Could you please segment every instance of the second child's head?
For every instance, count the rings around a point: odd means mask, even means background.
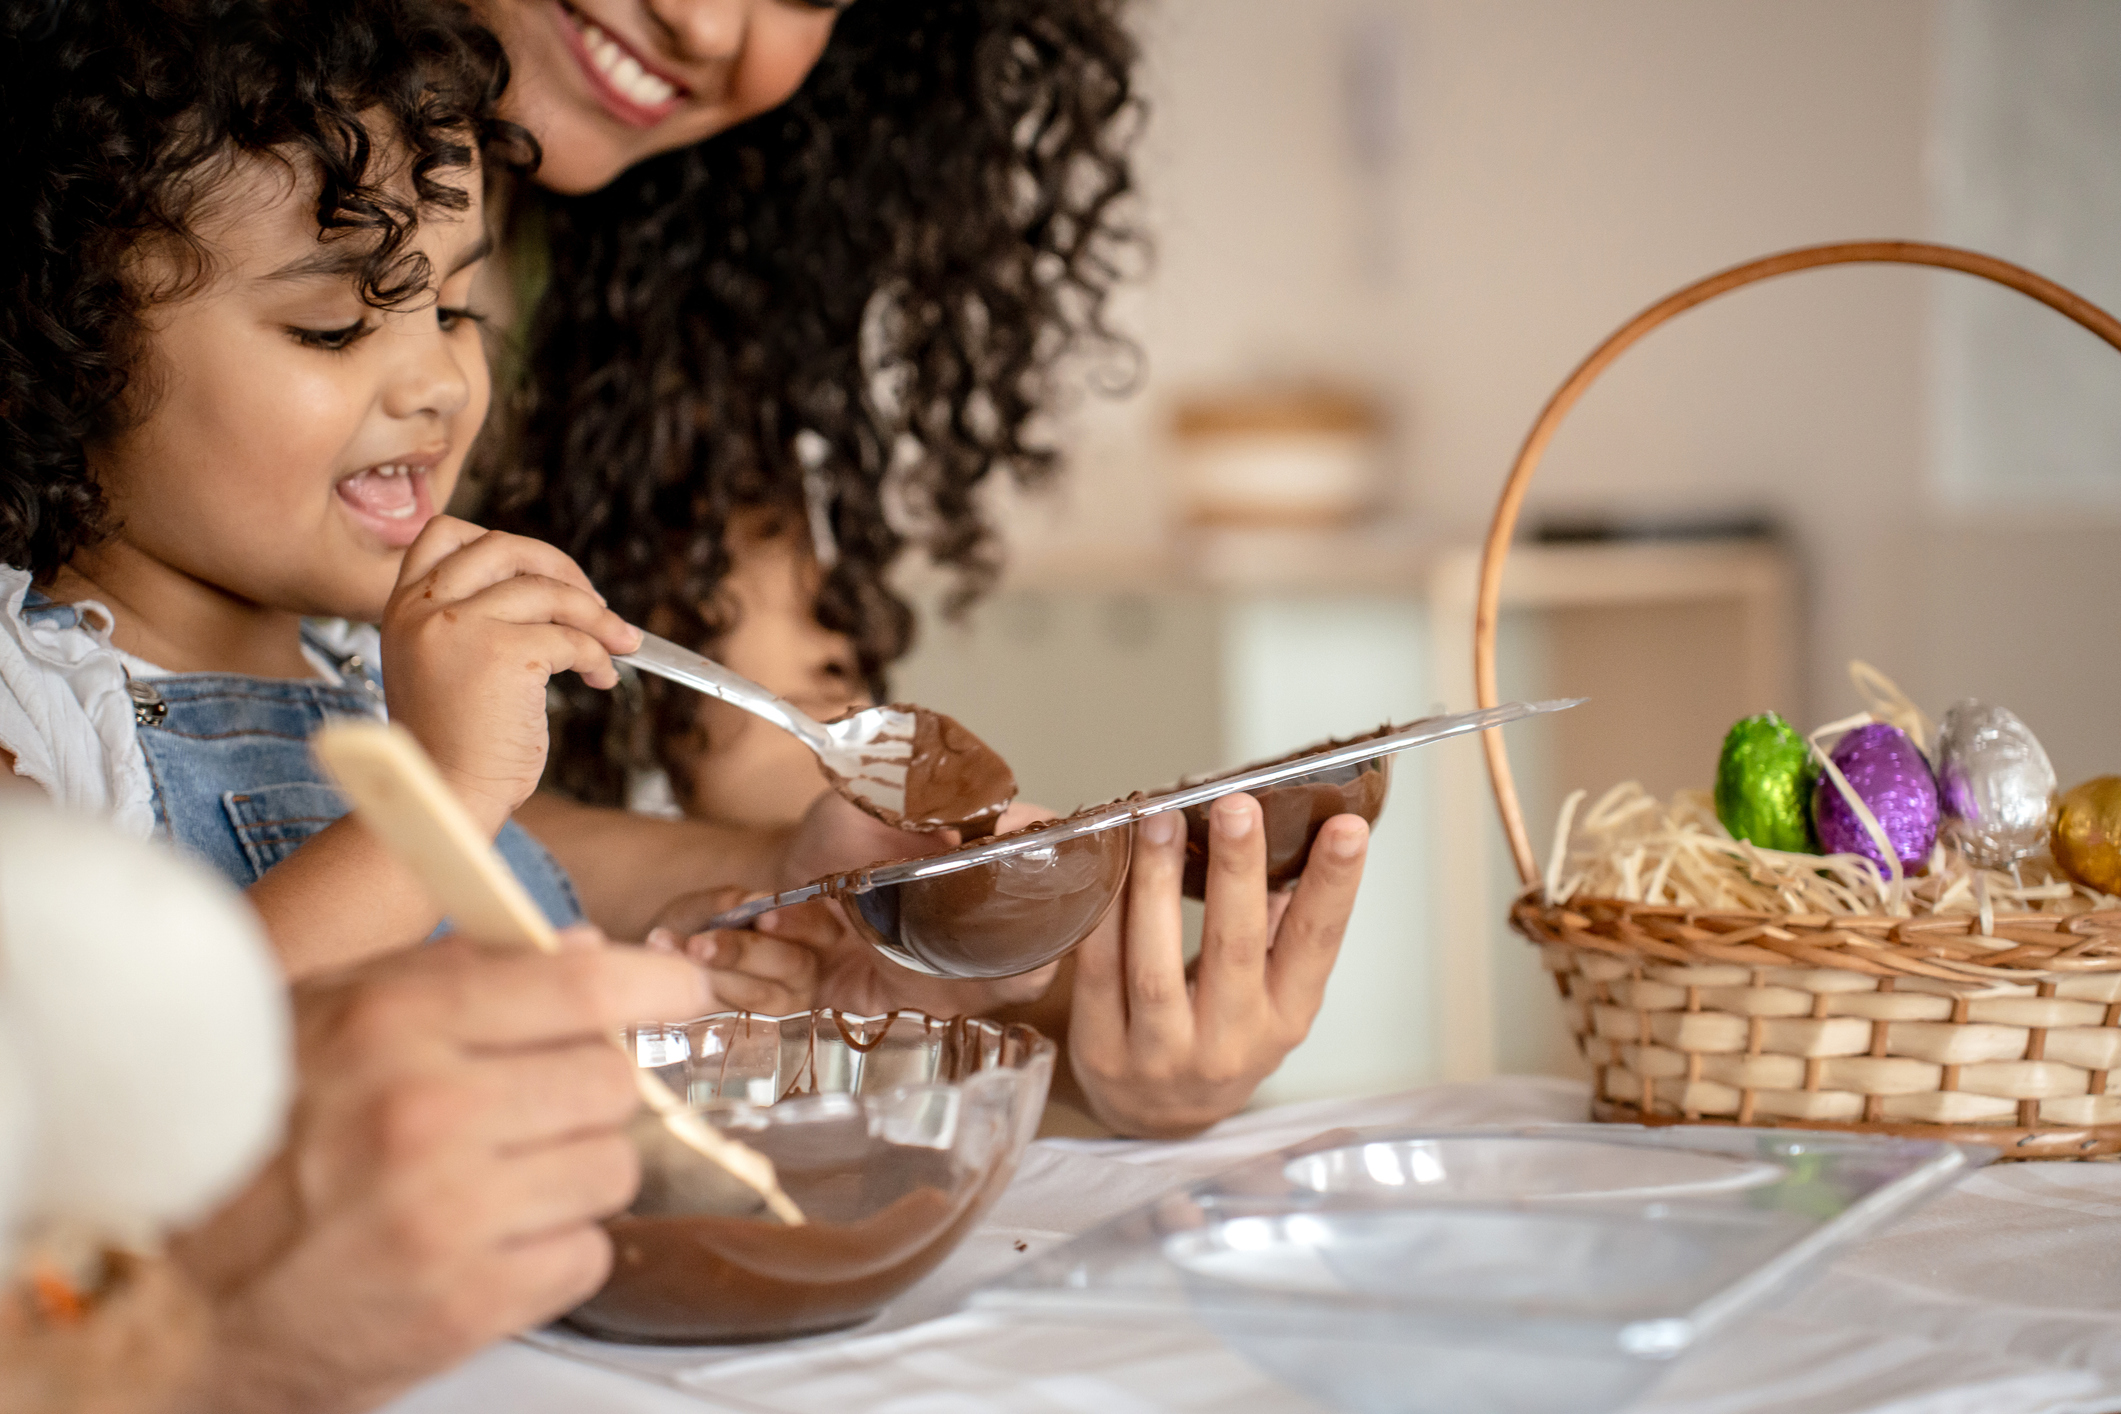
[[[496,114],[506,66],[493,39],[449,0],[0,0],[0,532],[0,558],[46,582],[68,565],[95,581],[99,566],[153,566],[248,603],[297,613],[378,617],[405,548],[447,500],[488,407],[490,379],[469,286],[487,247],[480,188],[491,167],[527,163],[533,146]]]

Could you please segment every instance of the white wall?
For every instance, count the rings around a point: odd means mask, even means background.
[[[1066,534],[1081,542],[1150,535],[1161,416],[1174,389],[1279,370],[1325,371],[1377,388],[1398,414],[1401,497],[1415,531],[1469,535],[1483,523],[1518,440],[1549,391],[1597,340],[1642,305],[1697,275],[1782,246],[1853,236],[1921,233],[1926,217],[1920,177],[1930,8],[1910,0],[1755,0],[1751,3],[1409,0],[1155,0],[1147,6],[1151,124],[1143,178],[1161,258],[1139,312],[1152,378],[1131,404],[1088,407]],[[1922,275],[1890,271],[1814,275],[1691,315],[1624,362],[1583,408],[1544,470],[1532,509],[1622,504],[1673,511],[1768,504],[1798,520],[1816,543],[1822,602],[1833,607],[1812,663],[1821,676],[1859,647],[1875,653],[1900,625],[1908,549],[1884,522],[1910,508],[1922,482]],[[1356,41],[1391,44],[1402,72],[1398,154],[1375,186],[1350,148],[1343,76]],[[1366,230],[1383,210],[1397,258],[1382,279],[1365,265]]]

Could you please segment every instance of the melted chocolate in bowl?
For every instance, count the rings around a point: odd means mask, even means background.
[[[1131,857],[1132,829],[1122,825],[930,878],[871,888],[859,874],[835,881],[833,892],[866,940],[903,965],[925,974],[962,978],[1006,977],[1039,968],[1073,948],[1101,921],[1125,881]]]
[[[1288,780],[1252,793],[1262,807],[1269,889],[1286,888],[1300,875],[1322,825],[1339,814],[1356,814],[1373,825],[1381,814],[1387,796],[1391,757],[1385,756]],[[1186,856],[1182,887],[1186,898],[1204,898],[1209,838],[1209,801],[1186,809]],[[1388,727],[1362,737],[1325,742],[1273,761],[1240,768],[1245,771],[1290,760],[1394,730]]]
[[[690,1343],[756,1341],[834,1329],[862,1321],[941,1262],[986,1205],[980,1175],[958,1170],[948,1152],[875,1142],[868,1152],[833,1166],[811,1169],[780,1168],[780,1182],[810,1220],[803,1227],[787,1227],[772,1219],[702,1215],[619,1217],[606,1223],[614,1248],[614,1267],[603,1290],[569,1315],[568,1322],[589,1333],[631,1341]]]
[[[941,1021],[908,1011],[885,1018],[845,1018],[825,1010],[786,1018],[723,1014],[680,1026],[636,1030],[634,1053],[696,1102],[714,1103],[750,1094],[772,1104],[725,1103],[705,1111],[717,1124],[774,1160],[780,1181],[810,1221],[791,1228],[758,1211],[756,1200],[644,1117],[634,1128],[643,1163],[643,1186],[629,1212],[606,1222],[615,1253],[606,1285],[565,1319],[590,1335],[634,1342],[698,1344],[772,1340],[844,1327],[863,1321],[941,1262],[1005,1187],[1038,1122],[1054,1050],[1029,1027]]]

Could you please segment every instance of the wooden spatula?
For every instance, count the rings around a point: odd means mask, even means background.
[[[400,727],[354,720],[327,726],[312,739],[313,752],[353,805],[362,823],[420,878],[456,928],[472,938],[558,951],[556,932],[442,780],[419,743]],[[643,1100],[673,1136],[755,1190],[771,1212],[789,1226],[805,1223],[802,1212],[779,1186],[772,1162],[754,1149],[726,1137],[698,1117],[652,1070],[632,1068]]]

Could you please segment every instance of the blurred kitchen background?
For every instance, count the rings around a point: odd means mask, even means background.
[[[957,714],[1008,755],[1031,796],[1059,809],[1470,703],[1472,559],[1518,442],[1550,392],[1599,340],[1644,305],[1713,270],[1789,246],[1851,238],[1931,238],[2001,254],[2121,309],[2121,4],[2094,0],[1142,0],[1142,221],[1157,245],[1153,268],[1114,311],[1147,355],[1139,388],[1122,401],[1086,394],[1064,421],[1071,464],[1055,494],[1007,500],[1007,584],[959,627],[932,620],[896,688]],[[1846,661],[1871,660],[1935,714],[1965,694],[2009,704],[2042,736],[2065,783],[2121,768],[2121,660],[2112,614],[2121,558],[2121,355],[2024,298],[1949,273],[1873,267],[1808,273],[1741,292],[1660,330],[1609,373],[1563,430],[1532,490],[1506,590],[1504,696],[1585,694],[1593,705],[1509,738],[1542,857],[1562,793],[1637,778],[1657,792],[1709,785],[1721,732],[1737,715],[1772,707],[1806,728],[1856,708]],[[1576,1065],[1534,950],[1501,925],[1515,883],[1473,742],[1401,757],[1353,928],[1317,1027],[1261,1095],[1275,1101]]]

